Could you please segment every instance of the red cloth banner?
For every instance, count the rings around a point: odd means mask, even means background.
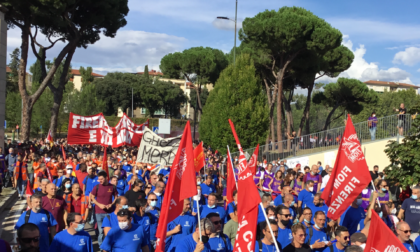
[[[409,252],[406,248],[391,230],[385,223],[378,215],[373,209],[372,212],[372,216],[368,235],[366,245],[364,251],[377,252],[383,252],[381,251],[390,252]]]
[[[370,182],[371,178],[365,158],[353,124],[349,115],[348,117],[345,130],[339,148],[335,164],[330,179],[321,196],[321,198],[325,200],[326,205],[329,207],[327,217],[334,220],[337,220]]]
[[[66,157],[65,149],[64,151],[64,147],[62,144],[61,147],[63,158],[64,160],[68,159]]]
[[[107,161],[107,148],[105,145],[104,150],[102,165],[102,169],[106,171],[107,175],[107,179],[109,180],[110,179],[109,175],[109,171]]]
[[[230,125],[240,153],[239,159],[238,176],[238,192],[237,196],[238,202],[238,217],[239,225],[233,252],[254,251],[255,247],[258,212],[258,205],[262,202],[257,189],[255,186],[253,179],[253,175],[249,168],[243,151],[232,121],[229,119]]]
[[[117,125],[114,127],[110,127],[106,121],[102,113],[91,116],[82,116],[70,113],[68,132],[68,144],[92,144],[90,145],[99,144],[105,146],[111,145],[113,149],[124,145],[133,146],[139,146],[142,138],[144,127],[149,127],[149,121],[147,120],[144,124],[138,125],[131,121],[131,120],[125,113],[121,118]]]
[[[231,157],[229,150],[228,149],[227,158],[227,179],[226,192],[227,202],[229,203],[233,202],[233,193],[236,189],[236,185],[235,176],[232,166]]]
[[[204,167],[205,163],[204,153],[203,148],[203,142],[201,142],[194,150],[194,161],[195,171],[198,172]]]
[[[165,252],[165,241],[167,229],[167,225],[182,213],[184,203],[184,199],[197,195],[196,175],[194,165],[194,153],[192,145],[192,139],[190,125],[189,121],[187,121],[180,143],[178,150],[172,164],[171,170],[168,181],[165,196],[162,205],[160,218],[156,234],[157,240],[155,252]]]
[[[248,162],[248,166],[253,175],[257,174],[256,173],[257,162],[259,150],[259,144],[257,144],[257,146],[252,156],[249,160]]]

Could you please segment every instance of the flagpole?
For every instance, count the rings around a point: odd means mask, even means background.
[[[199,204],[198,200],[193,200],[196,201],[197,207],[198,220],[199,228],[200,236],[199,236],[200,238],[201,243],[202,241],[202,237],[201,232],[202,234],[201,228],[201,224],[200,213]]]
[[[227,144],[228,153],[231,164],[232,169],[233,173],[234,181],[235,179],[236,188],[238,191],[238,186],[236,178],[233,164],[232,159],[230,152],[229,146]]]
[[[261,201],[259,204],[261,206],[262,210],[263,213],[268,226],[272,237],[275,237],[273,233],[273,231],[271,227],[271,225],[267,216],[266,212],[264,211],[264,207]],[[280,250],[277,243],[277,240],[275,239],[274,243],[277,251],[280,252]]]
[[[374,185],[373,180],[371,180],[371,183],[374,190],[376,191],[376,189]],[[377,196],[377,201],[380,208],[381,206],[381,205],[378,197]]]

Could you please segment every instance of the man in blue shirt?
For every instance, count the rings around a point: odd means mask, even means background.
[[[93,248],[91,236],[84,230],[84,222],[82,216],[78,213],[69,213],[67,218],[68,228],[58,233],[54,238],[49,249],[50,252],[54,252],[58,251],[63,252],[94,252]]]
[[[217,206],[217,197],[215,193],[211,193],[208,197],[208,204],[202,206],[200,212],[200,216],[201,218],[205,218],[209,213],[215,213],[219,214],[219,215],[222,220],[224,224],[227,223],[227,216],[226,212],[223,207],[219,206]]]
[[[350,235],[351,235],[356,232],[360,221],[366,218],[366,214],[363,209],[360,205],[362,204],[362,197],[360,194],[352,203],[345,212],[341,215],[339,223],[340,226],[344,226],[348,228]]]
[[[277,240],[281,245],[282,248],[284,248],[291,243],[293,238],[291,228],[291,221],[293,218],[288,207],[281,205],[276,208],[277,219],[278,221],[278,235]]]
[[[306,226],[307,229],[313,225],[312,216],[313,215],[311,209],[308,207],[307,207],[303,209],[302,214],[299,219],[300,222]]]
[[[147,236],[148,245],[150,245],[150,226],[152,219],[152,217],[150,213],[146,213],[147,204],[147,200],[144,198],[135,201],[135,205],[136,211],[133,215],[133,223],[143,226],[145,235],[146,238]]]
[[[191,203],[189,199],[184,199],[183,212],[178,217],[168,224],[167,229],[166,242],[166,246],[169,246],[168,252],[174,252],[177,247],[180,243],[181,239],[191,234],[195,231],[195,227],[197,223],[197,217],[190,214]]]
[[[350,235],[347,228],[343,226],[338,226],[334,233],[337,241],[332,245],[334,250],[334,252],[345,252],[345,250],[349,244],[350,239]]]
[[[284,203],[282,205],[287,207],[289,210],[292,216],[292,220],[294,220],[297,214],[295,208],[295,203],[293,195],[289,193],[286,193],[284,197]]]
[[[215,193],[216,191],[215,187],[212,183],[212,177],[208,175],[206,175],[204,183],[203,183],[200,185],[202,189],[202,194],[205,198],[206,204],[208,200],[208,196],[212,193]]]
[[[115,170],[114,175],[115,176],[118,178],[117,181],[116,188],[118,192],[119,196],[121,196],[125,194],[128,191],[129,187],[127,180],[127,179],[121,176],[121,171],[119,170]]]
[[[54,237],[56,233],[56,227],[57,223],[52,214],[45,210],[41,208],[42,204],[42,197],[39,195],[32,195],[30,199],[31,205],[31,209],[25,212],[23,212],[16,224],[14,229],[19,229],[23,224],[28,223],[32,223],[38,226],[40,233],[40,239],[39,243],[41,252],[48,252],[49,246],[49,239]]]
[[[158,181],[156,184],[156,186],[153,192],[157,197],[157,203],[156,207],[161,208],[161,206],[163,202],[165,186],[165,183],[161,181]]]
[[[151,216],[152,220],[150,224],[150,242],[152,247],[156,249],[156,239],[157,241],[156,234],[157,230],[158,220],[160,216],[160,209],[156,207],[157,203],[157,196],[153,193],[149,193],[147,197],[147,200],[148,206],[145,213],[149,213]]]
[[[271,194],[267,193],[264,193],[262,197],[262,204],[264,209],[261,208],[261,205],[259,205],[258,212],[258,223],[265,221],[265,217],[263,211],[266,211],[266,209],[268,206],[274,204],[270,202],[272,202],[272,199]]]
[[[265,221],[258,224],[259,228],[261,229],[264,236],[261,240],[255,242],[255,247],[254,251],[269,252],[277,251],[276,247],[274,243],[277,242],[278,232],[278,228],[277,223],[273,220],[269,220],[270,225],[272,232],[273,230],[274,238],[271,234],[270,228],[268,226],[267,222]],[[279,246],[278,244],[280,250],[282,249],[280,244]]]
[[[236,206],[237,200],[237,190],[234,190],[233,193],[233,202],[229,203],[227,207],[228,220],[229,219],[231,219],[234,214],[234,206]]]
[[[227,235],[223,234],[222,230],[223,222],[220,217],[218,213],[208,213],[207,218],[211,221],[214,226],[214,230],[211,234],[208,243],[210,246],[211,251],[226,252],[231,252],[233,251],[233,247]]]
[[[397,231],[397,237],[408,251],[411,252],[419,252],[419,251],[416,247],[413,242],[410,238],[412,231],[410,227],[407,222],[402,221],[397,224],[397,228],[396,233]]]
[[[307,180],[305,184],[305,189],[304,189],[299,193],[298,198],[298,210],[299,210],[305,207],[309,204],[313,202],[314,194],[315,196],[314,189],[314,181],[312,180]]]
[[[13,188],[17,186],[14,183],[13,173],[15,165],[17,161],[17,156],[14,152],[14,149],[12,148],[9,149],[9,153],[5,158],[5,162],[7,166],[7,171],[5,171],[5,181],[4,185],[5,189],[8,185],[10,180],[12,182],[12,186]]]
[[[210,247],[209,241],[209,237],[214,230],[214,226],[209,219],[205,218],[200,220],[201,230],[200,234],[199,223],[194,226],[194,232],[191,234],[186,236],[181,239],[176,247],[168,251],[179,252],[192,252],[197,251],[206,252],[210,252],[212,251]],[[200,236],[204,240],[200,241]]]
[[[20,251],[41,251],[39,250],[40,242],[40,231],[37,225],[36,225],[32,223],[26,223],[21,226],[17,231],[17,236],[16,240],[20,247]],[[5,247],[4,251],[8,251],[9,250]],[[12,251],[11,248],[9,251]]]
[[[164,178],[165,182],[168,178],[170,173],[170,168],[166,166],[164,167],[159,171],[158,175],[162,174]]]
[[[328,247],[332,245],[326,232],[326,230],[324,227],[326,220],[326,215],[321,211],[319,211],[315,213],[314,222],[315,223],[312,227],[308,227],[307,231],[306,229],[307,236],[305,240],[305,243],[309,244],[312,251],[319,252],[328,252],[329,248]]]
[[[318,211],[323,211],[326,216],[328,211],[328,207],[329,206],[325,205],[324,201],[321,197],[322,193],[318,192],[320,193],[315,194],[314,199],[313,197],[313,202],[307,205],[312,211],[312,213],[316,213]],[[334,221],[330,221],[330,225],[332,226],[334,225]],[[325,228],[326,227],[329,220],[328,221],[328,217],[327,220],[325,224]]]
[[[113,228],[118,228],[118,222],[117,213],[122,209],[127,209],[128,207],[127,202],[128,202],[126,197],[122,196],[121,196],[117,198],[115,202],[115,211],[109,214],[107,214],[106,218],[104,218],[102,223],[102,227],[104,231],[104,235],[106,236],[112,227]]]
[[[145,252],[149,252],[149,248],[147,244],[148,237],[145,237],[143,227],[137,224],[132,224],[132,219],[131,214],[128,209],[122,209],[117,213],[118,223],[118,228],[112,228],[108,233],[106,237],[100,247],[101,250],[109,252],[131,252],[140,251]]]
[[[318,161],[317,164],[319,172],[318,174],[321,174],[324,169],[323,169],[321,161]]]

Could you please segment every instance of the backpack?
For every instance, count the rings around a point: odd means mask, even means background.
[[[31,210],[27,210],[29,211],[26,211],[25,218],[25,224],[28,223],[30,216],[32,211]],[[41,210],[45,210],[44,211],[47,216],[48,224],[50,221],[50,215],[49,211],[43,209]]]
[[[415,251],[416,251],[414,247],[413,241],[410,239],[409,238],[408,242],[412,248],[414,252]]]
[[[259,251],[260,252],[262,252],[263,251],[262,240],[258,240],[257,243],[258,241]],[[278,246],[279,249],[282,250],[281,244],[276,240],[276,242]]]

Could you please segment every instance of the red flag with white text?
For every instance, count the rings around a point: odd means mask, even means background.
[[[248,166],[254,176],[256,173],[256,169],[258,156],[259,150],[259,144],[257,144],[257,146],[252,156],[249,160],[248,162]]]
[[[187,121],[177,152],[172,165],[168,181],[165,192],[165,196],[162,204],[160,216],[156,234],[157,241],[156,246],[156,252],[165,252],[165,241],[167,229],[167,224],[180,215],[183,209],[183,203],[184,199],[197,195],[198,191],[197,192],[196,178],[194,164],[194,154],[192,144],[191,130],[189,121]]]
[[[343,137],[338,150],[336,161],[329,180],[322,194],[321,198],[325,200],[325,202],[328,207],[328,212],[327,217],[336,221],[358,196],[366,186],[370,183],[371,179],[367,164],[358,139],[356,131],[349,115],[343,135]]]
[[[253,180],[253,175],[248,167],[246,159],[232,121],[229,119],[230,125],[240,153],[239,157],[238,178],[238,191],[237,195],[238,207],[238,218],[239,226],[236,237],[234,248],[234,252],[254,251],[255,247],[258,212],[258,205],[262,202]]]
[[[230,151],[228,149],[227,156],[227,177],[226,192],[227,202],[229,203],[233,202],[233,193],[236,189],[236,185],[235,176],[232,166],[231,157]]]
[[[195,171],[198,172],[204,167],[205,163],[204,153],[203,148],[203,142],[199,142],[201,143],[194,149],[194,161]]]
[[[107,146],[104,146],[104,151],[102,165],[102,169],[106,171],[108,180],[110,179],[109,175],[109,171],[107,161]]]
[[[372,216],[369,231],[367,238],[366,245],[364,251],[377,252],[383,252],[381,251],[389,252],[393,252],[397,251],[402,252],[409,252],[406,248],[397,237],[372,208]]]

